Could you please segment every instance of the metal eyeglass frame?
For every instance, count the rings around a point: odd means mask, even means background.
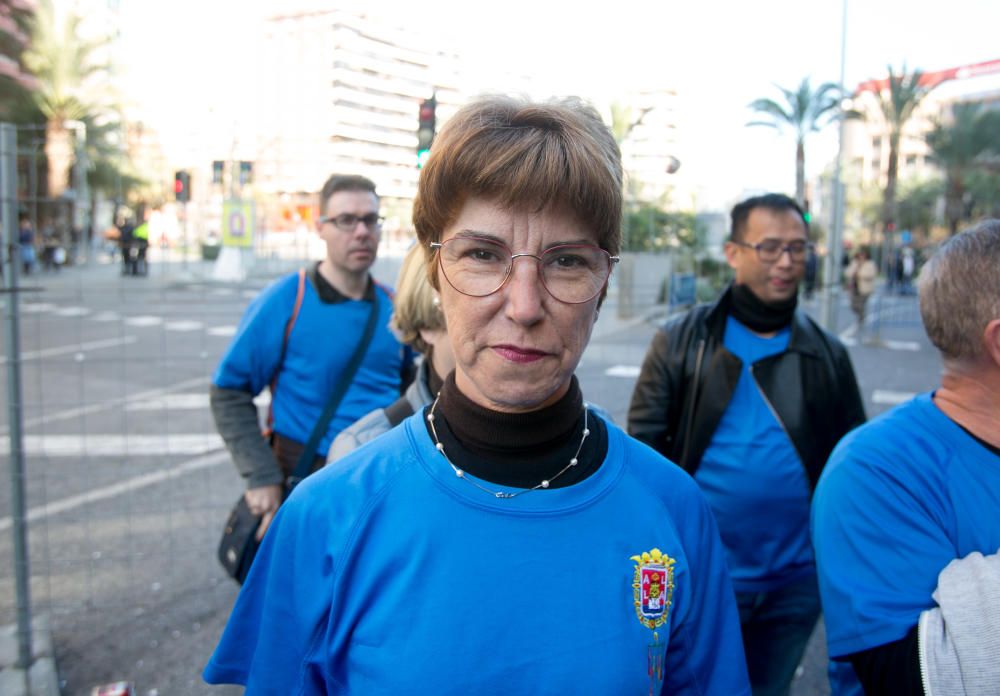
[[[777,263],[783,254],[788,253],[790,260],[794,263],[804,263],[808,257],[808,253],[816,248],[813,242],[806,241],[803,248],[802,256],[799,260],[793,255],[791,247],[792,242],[782,245],[777,249],[778,253],[773,260],[766,260],[761,255],[761,247],[763,243],[751,244],[735,240],[729,240],[734,244],[754,250],[760,263],[769,264]]]
[[[433,251],[440,252],[444,245],[456,239],[471,240],[481,239],[492,245],[501,246],[506,249],[510,257],[510,262],[506,269],[502,281],[492,290],[482,294],[474,294],[463,291],[456,287],[445,271],[440,253],[438,253],[438,264],[444,277],[451,287],[461,294],[471,297],[487,297],[501,290],[506,284],[512,273],[514,262],[518,257],[529,257],[535,259],[538,264],[542,262],[541,256],[525,253],[513,253],[508,245],[493,239],[474,237],[454,237],[443,242],[429,242],[429,248]],[[562,244],[544,250],[543,255],[559,249],[590,248],[596,249],[604,254],[608,260],[607,269],[607,274],[599,288],[589,297],[583,300],[573,301],[567,301],[552,293],[545,282],[544,274],[539,271],[538,276],[541,284],[549,295],[558,301],[569,305],[583,304],[592,300],[601,294],[608,284],[614,265],[620,261],[620,257],[609,253],[596,245],[582,244]]]
[[[373,213],[363,216],[359,216],[349,213],[343,213],[337,216],[327,216],[319,218],[321,223],[329,223],[341,231],[350,232],[355,230],[359,222],[363,223],[368,231],[374,231],[380,228],[384,222],[385,218],[377,213]],[[349,227],[345,227],[336,220],[343,217],[349,217],[354,218],[354,222]],[[374,220],[371,224],[368,221],[374,214]]]

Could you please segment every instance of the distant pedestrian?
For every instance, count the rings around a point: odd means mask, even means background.
[[[629,432],[689,472],[703,489],[718,522],[734,584],[753,694],[786,694],[821,609],[808,527],[811,494],[830,452],[843,435],[866,419],[851,361],[844,346],[796,306],[810,244],[804,213],[792,198],[776,193],[743,200],[732,211],[731,233],[724,252],[736,278],[715,303],[699,305],[682,316],[668,320],[653,338],[633,393],[628,418]]]
[[[916,261],[914,249],[908,246],[902,249],[901,256],[901,294],[908,295],[913,293],[913,280],[915,276],[916,268]]]
[[[862,685],[867,696],[1000,695],[1000,377],[1000,221],[991,219],[948,240],[925,265],[918,279],[919,308],[928,337],[941,354],[943,372],[939,387],[897,407],[844,437],[833,453],[815,494],[812,523],[823,603],[834,696],[860,695]]]
[[[845,271],[845,275],[849,292],[851,310],[856,317],[857,334],[860,338],[863,331],[868,300],[874,291],[877,269],[866,248],[862,247],[857,250]]]
[[[22,266],[22,272],[26,275],[30,275],[36,267],[37,261],[37,256],[35,246],[35,233],[30,219],[26,213],[19,216],[19,226],[18,239],[20,259]]]

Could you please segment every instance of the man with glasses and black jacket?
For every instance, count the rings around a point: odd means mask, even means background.
[[[841,437],[866,419],[851,361],[844,346],[797,307],[798,291],[812,247],[803,210],[793,199],[778,193],[743,200],[731,211],[731,235],[725,246],[726,258],[736,277],[718,300],[671,319],[654,335],[633,394],[628,417],[628,433],[643,441],[689,472],[705,493],[719,525],[737,597],[746,656],[754,695],[786,693],[820,612],[814,557],[808,533],[811,496],[828,456]]]
[[[214,374],[210,395],[214,419],[240,473],[247,480],[246,501],[251,512],[262,517],[256,538],[261,539],[283,499],[286,485],[318,427],[312,470],[323,466],[329,446],[338,433],[369,412],[395,402],[412,370],[412,350],[402,345],[388,327],[393,305],[391,291],[373,280],[369,270],[375,260],[380,240],[382,219],[374,183],[362,176],[332,175],[321,190],[318,233],[326,246],[326,257],[305,270],[279,278],[251,302],[230,345]],[[326,427],[317,426],[352,359],[355,350],[365,350]],[[268,386],[271,392],[270,443],[261,436],[254,398]],[[370,336],[367,346],[359,349],[360,342]]]

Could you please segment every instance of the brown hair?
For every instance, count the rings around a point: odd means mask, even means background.
[[[444,229],[454,220],[469,196],[496,199],[502,206],[540,211],[551,205],[566,205],[596,232],[598,245],[613,255],[619,252],[621,237],[622,193],[622,169],[619,149],[609,129],[593,107],[574,97],[538,103],[506,96],[492,96],[479,99],[465,106],[449,119],[436,138],[429,159],[422,170],[413,209],[413,221],[421,246],[440,240]],[[428,264],[432,282],[437,286],[436,267],[429,255]]]
[[[330,176],[324,184],[321,191],[319,200],[320,210],[320,216],[325,215],[326,205],[328,201],[334,194],[342,191],[361,192],[369,192],[373,194],[378,198],[375,183],[365,177],[358,175],[347,175],[335,174]]]
[[[928,337],[946,359],[957,360],[975,359],[983,355],[983,333],[989,322],[1000,317],[1000,220],[987,220],[947,240],[923,267],[918,282],[920,312]]]
[[[420,337],[420,330],[444,330],[446,326],[443,313],[435,300],[434,290],[430,285],[426,271],[426,259],[428,255],[422,245],[415,243],[407,253],[400,268],[393,305],[394,309],[390,325],[398,335],[400,341],[428,356],[431,347]]]

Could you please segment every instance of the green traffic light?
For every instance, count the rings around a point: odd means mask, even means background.
[[[422,168],[426,162],[429,157],[430,153],[430,149],[419,150],[417,156],[417,167]]]

